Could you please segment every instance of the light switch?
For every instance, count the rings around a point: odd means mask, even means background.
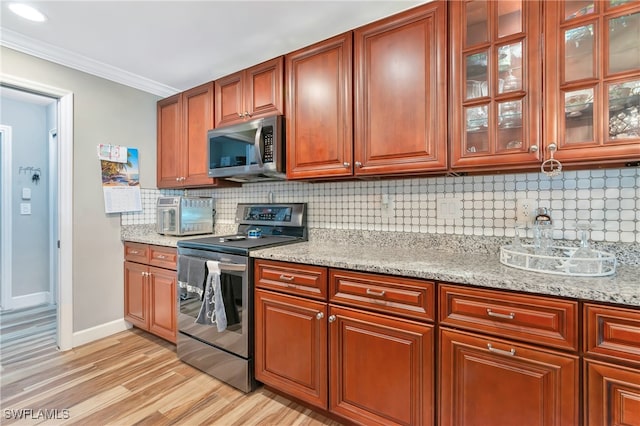
[[[21,203],[20,206],[20,214],[23,215],[31,215],[31,203]]]
[[[30,200],[31,198],[31,188],[23,188],[22,191],[22,199],[25,200]]]

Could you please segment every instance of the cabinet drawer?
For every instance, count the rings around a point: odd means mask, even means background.
[[[175,270],[177,269],[177,251],[174,247],[153,246],[149,246],[150,255],[150,259],[149,261],[150,265],[157,266],[163,268]]]
[[[584,331],[584,351],[590,354],[603,355],[627,361],[640,362],[640,310],[585,304],[584,309],[585,326]]]
[[[567,301],[537,296],[512,294],[499,291],[474,289],[450,285],[441,285],[439,292],[439,315],[441,324],[515,339],[528,342],[577,351],[578,347],[577,318],[577,302]]]
[[[326,300],[327,296],[327,268],[315,266],[283,262],[279,262],[263,260],[255,260],[255,283],[256,287],[275,290],[278,291],[312,298],[320,300]]]
[[[384,313],[391,313],[422,320],[433,321],[435,316],[434,311],[434,282],[408,278],[330,269],[329,274],[330,301],[365,308]]]
[[[128,242],[124,243],[125,256],[125,260],[141,263],[147,264],[149,260],[149,247],[147,244]]]

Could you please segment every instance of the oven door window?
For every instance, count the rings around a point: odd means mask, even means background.
[[[248,324],[249,320],[248,303],[248,285],[246,272],[226,270],[221,267],[220,284],[225,313],[227,318],[227,327],[219,333],[215,324],[211,325],[201,324],[196,322],[204,302],[203,289],[179,286],[179,302],[180,306],[179,321],[179,331],[230,352],[246,357],[248,356]]]

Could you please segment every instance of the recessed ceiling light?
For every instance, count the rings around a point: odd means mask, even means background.
[[[46,16],[39,11],[33,7],[23,3],[10,3],[8,6],[11,11],[21,17],[28,20],[36,22],[42,22],[46,21]]]

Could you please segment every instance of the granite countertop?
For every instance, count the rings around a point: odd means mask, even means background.
[[[572,277],[524,271],[501,264],[498,255],[500,245],[508,243],[510,239],[485,237],[445,235],[414,234],[390,232],[323,230],[318,229],[309,231],[309,241],[259,250],[250,252],[252,257],[266,259],[418,278],[498,289],[510,290],[640,307],[640,246],[636,244],[623,246],[612,245],[597,248],[615,253],[619,263],[613,277]],[[156,234],[154,225],[131,225],[122,227],[121,240],[174,247],[180,239],[200,238],[213,235],[227,235],[235,233],[235,224],[216,224],[214,234],[178,237]]]
[[[400,247],[337,243],[333,241],[312,241],[265,249],[252,252],[251,257],[379,273],[397,275],[498,289],[511,290],[547,295],[567,297],[589,301],[606,302],[640,307],[640,265],[618,265],[615,275],[610,277],[572,277],[525,271],[506,266],[500,263],[498,255],[468,252],[464,253],[447,251],[417,246]]]

